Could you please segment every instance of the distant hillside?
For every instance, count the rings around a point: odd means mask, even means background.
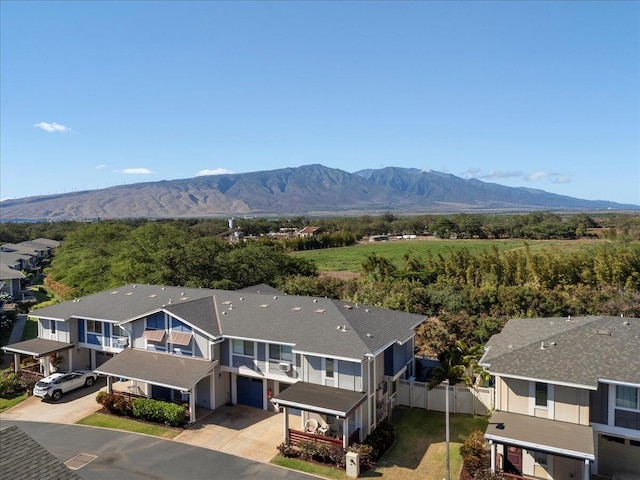
[[[448,174],[393,167],[351,173],[318,165],[309,165],[300,167],[257,172],[204,176],[187,179],[142,183],[95,190],[0,201],[0,217],[2,221],[21,220],[46,220],[110,218],[164,218],[236,215],[348,215],[387,211],[397,213],[493,212],[547,210],[563,211],[636,210],[640,207],[605,201],[591,201],[553,194],[540,190],[524,188],[512,188],[473,179],[468,180]]]

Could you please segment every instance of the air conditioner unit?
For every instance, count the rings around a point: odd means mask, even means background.
[[[117,344],[120,346],[124,346],[128,345],[128,338],[124,337],[121,337],[117,339]]]
[[[281,371],[285,372],[289,372],[291,368],[291,364],[284,362],[282,362],[278,364],[278,369]]]

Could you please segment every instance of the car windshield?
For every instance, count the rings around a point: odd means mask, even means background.
[[[43,387],[47,387],[51,384],[49,382],[40,380],[36,383],[36,387],[45,388]]]

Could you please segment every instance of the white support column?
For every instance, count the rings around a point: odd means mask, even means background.
[[[18,373],[18,372],[20,365],[20,355],[19,353],[15,353],[13,354],[14,358],[14,373]]]
[[[107,376],[107,392],[108,394],[112,394],[113,392],[113,380],[111,376]]]
[[[491,454],[490,462],[491,460],[491,472],[496,472],[496,447],[495,443],[491,440],[489,442],[490,444]]]
[[[584,464],[583,471],[582,480],[589,480],[590,478],[590,461],[587,459],[585,459]]]
[[[195,400],[196,394],[196,387],[194,386],[193,388],[189,390],[189,400],[190,418],[190,422],[188,423],[195,423],[196,419],[196,404]]]
[[[349,445],[348,444],[349,439],[348,422],[346,416],[343,420],[343,449],[347,449]]]
[[[289,437],[289,424],[288,413],[288,409],[285,405],[285,407],[283,407],[283,416],[284,414],[283,425],[284,429],[283,434],[284,442],[287,446],[288,445],[290,440]]]

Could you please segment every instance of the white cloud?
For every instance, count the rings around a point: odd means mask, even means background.
[[[552,183],[560,184],[567,183],[571,183],[572,179],[572,175],[557,175],[552,181]]]
[[[50,133],[55,132],[67,132],[72,130],[70,128],[63,125],[58,124],[55,122],[51,123],[45,122],[41,122],[33,126],[39,128],[46,131]]]
[[[198,176],[219,175],[226,174],[230,174],[235,173],[231,171],[223,168],[218,168],[216,169],[208,169],[202,170],[195,175]]]
[[[528,181],[534,181],[546,178],[548,178],[551,174],[547,172],[538,171],[527,175],[525,176],[525,180]]]
[[[95,168],[99,170],[102,169],[103,169],[107,167],[107,165],[103,164],[99,164],[101,165],[97,165]]]
[[[154,172],[146,168],[127,168],[125,169],[116,171],[117,173],[132,174],[153,174]]]

